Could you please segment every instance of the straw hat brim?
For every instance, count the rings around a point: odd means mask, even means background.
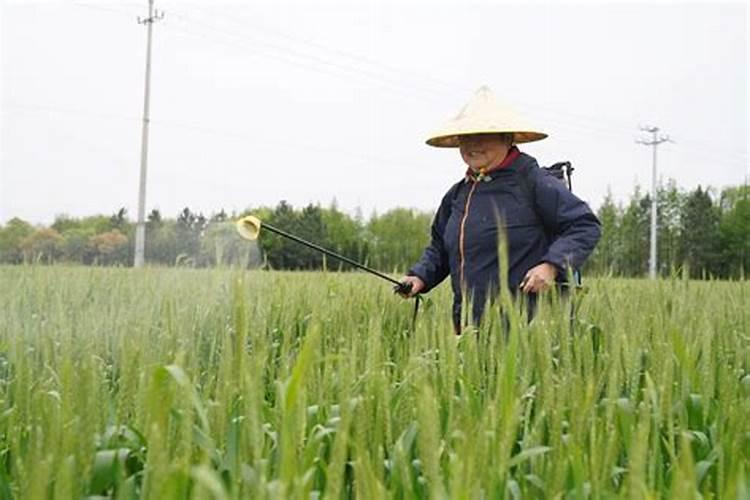
[[[426,142],[429,146],[448,148],[454,148],[459,146],[459,136],[481,134],[495,133],[500,134],[509,133],[513,133],[513,142],[517,144],[538,141],[547,138],[548,134],[532,131],[507,131],[485,130],[474,131],[459,133],[455,133],[447,135],[440,135],[429,138]]]

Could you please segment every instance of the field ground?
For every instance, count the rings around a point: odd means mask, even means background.
[[[587,280],[587,293],[574,299],[580,310],[571,326],[565,307],[551,300],[531,324],[510,312],[505,335],[497,306],[479,333],[455,337],[450,322],[448,285],[441,286],[420,311],[415,330],[410,332],[412,305],[393,296],[388,286],[362,274],[18,266],[0,268],[0,498],[306,498],[612,498],[749,498],[750,478],[750,285],[746,282],[703,282],[680,280]]]

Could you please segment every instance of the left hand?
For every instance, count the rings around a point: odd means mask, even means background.
[[[547,290],[555,281],[558,272],[556,267],[549,263],[545,262],[530,269],[526,274],[519,286],[524,293],[538,293]]]

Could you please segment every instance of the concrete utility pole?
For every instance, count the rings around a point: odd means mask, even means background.
[[[667,136],[663,135],[656,137],[660,128],[653,126],[642,126],[641,130],[652,134],[652,139],[648,141],[641,139],[636,140],[636,143],[653,147],[652,167],[651,213],[650,242],[649,277],[655,280],[657,271],[657,147],[664,142],[674,142]]]
[[[138,18],[138,23],[147,25],[147,47],[145,81],[144,106],[142,132],[140,175],[139,184],[138,215],[136,229],[134,268],[142,267],[145,261],[145,205],[149,128],[151,58],[152,36],[152,28],[154,23],[164,17],[164,13],[154,10],[154,0],[149,0],[149,16],[144,19]]]

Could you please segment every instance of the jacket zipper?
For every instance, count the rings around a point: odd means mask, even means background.
[[[465,285],[464,271],[465,259],[465,225],[468,215],[472,198],[475,190],[479,182],[474,181],[467,197],[464,208],[464,213],[461,220],[459,232],[459,244],[460,266],[460,286],[462,289]]]

